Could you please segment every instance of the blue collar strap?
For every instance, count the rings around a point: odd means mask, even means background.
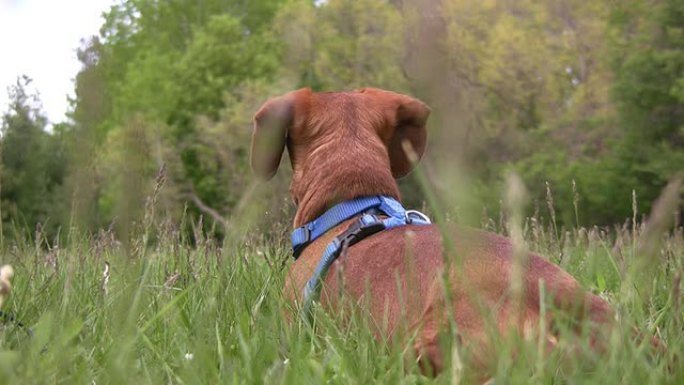
[[[374,196],[359,198],[338,204],[329,210],[317,219],[295,230],[292,235],[293,251],[296,258],[307,245],[340,223],[352,217],[362,214],[352,225],[334,239],[326,248],[312,276],[307,283],[304,289],[304,305],[302,309],[303,316],[310,321],[312,317],[311,308],[314,300],[320,292],[322,281],[331,265],[346,248],[380,231],[409,224],[424,225],[431,223],[428,217],[417,211],[404,209],[402,205],[394,199],[384,196]]]
[[[385,196],[378,195],[358,198],[337,204],[315,220],[304,225],[296,229],[292,232],[291,238],[294,258],[297,259],[303,250],[312,242],[325,233],[344,221],[368,210],[374,208],[380,211],[389,217],[390,222],[399,224],[414,223],[421,224],[425,222],[430,223],[429,219],[422,213],[412,210],[405,210],[401,204],[395,199]]]

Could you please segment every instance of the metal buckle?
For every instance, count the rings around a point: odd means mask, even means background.
[[[308,226],[309,225],[305,225],[301,227],[300,228],[300,229],[304,229],[304,232],[305,236],[303,241],[299,244],[295,246],[293,244],[293,257],[296,261],[300,255],[303,251],[311,242],[311,231]]]
[[[309,228],[308,224],[301,227],[305,230],[305,240],[302,242],[305,243],[309,243],[311,240],[311,231]]]
[[[416,210],[406,210],[405,212],[405,216],[407,224],[411,224],[415,218],[411,218],[411,214],[416,216],[421,220],[427,223],[431,223],[430,219],[428,216],[421,212]]]
[[[342,247],[347,246],[351,246],[371,235],[383,230],[386,226],[380,221],[365,224],[360,217],[359,220],[355,222],[344,232],[336,238]]]

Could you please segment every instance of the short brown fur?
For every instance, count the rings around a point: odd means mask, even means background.
[[[584,291],[573,277],[540,256],[530,254],[524,274],[524,296],[518,309],[510,298],[510,278],[512,267],[512,248],[510,240],[494,234],[455,226],[449,229],[450,239],[458,255],[460,266],[446,269],[442,236],[436,226],[407,225],[378,233],[349,248],[331,267],[324,281],[323,307],[335,308],[341,286],[346,296],[357,302],[368,301],[370,314],[380,325],[386,320],[382,333],[397,338],[407,332],[418,332],[414,348],[423,365],[439,373],[444,367],[437,337],[447,321],[447,308],[441,275],[447,269],[450,303],[462,343],[471,349],[476,371],[485,376],[493,364],[492,343],[482,309],[488,309],[499,332],[503,335],[513,330],[521,334],[529,333],[530,327],[539,325],[540,311],[539,284],[542,280],[555,305],[581,318],[588,318],[599,324],[610,323],[613,311],[605,301]],[[399,192],[395,179],[408,173],[412,166],[402,148],[402,141],[408,141],[420,157],[424,152],[426,139],[425,126],[430,110],[425,104],[411,97],[377,89],[369,88],[351,92],[317,93],[303,89],[267,101],[255,115],[255,128],[252,144],[252,167],[257,174],[269,178],[276,172],[284,147],[288,148],[293,170],[291,193],[297,208],[293,226],[298,227],[314,219],[338,202],[363,196],[383,194],[399,199]],[[300,300],[304,285],[311,276],[327,244],[348,226],[349,220],[330,231],[307,247],[287,273],[284,296],[292,303]],[[363,300],[367,292],[372,298]]]

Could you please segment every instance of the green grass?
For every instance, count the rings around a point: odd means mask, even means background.
[[[458,361],[467,372],[469,356],[445,340],[448,364],[444,374],[436,378],[424,377],[403,346],[382,344],[374,339],[366,317],[358,315],[351,317],[317,312],[314,332],[299,319],[290,325],[282,316],[289,311],[282,301],[281,290],[286,268],[281,270],[279,262],[289,257],[287,247],[260,240],[233,241],[220,247],[204,239],[191,243],[171,231],[156,233],[159,238],[148,247],[131,247],[129,251],[103,236],[93,240],[72,240],[70,245],[49,253],[27,241],[5,251],[1,262],[13,264],[16,272],[12,296],[3,308],[33,330],[33,337],[11,322],[0,331],[0,384],[212,384],[216,383],[265,384],[453,384],[462,379]],[[622,327],[611,332],[609,350],[600,356],[586,347],[586,340],[566,331],[561,338],[561,348],[551,354],[539,354],[536,341],[501,340],[498,351],[497,384],[684,384],[684,370],[680,359],[684,353],[681,293],[676,282],[684,264],[684,240],[681,229],[664,237],[647,281],[652,290],[645,300],[629,294],[636,289],[628,275],[636,253],[631,230],[609,231],[571,229],[559,241],[550,229],[529,227],[526,236],[529,247],[558,262],[590,289],[606,298],[619,310]],[[667,353],[653,354],[648,345],[634,340],[629,324],[659,336],[668,346]],[[106,290],[102,290],[102,275],[107,260],[112,267]],[[623,246],[614,246],[617,236]],[[44,263],[52,258],[57,265]]]

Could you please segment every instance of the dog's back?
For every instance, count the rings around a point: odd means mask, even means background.
[[[454,226],[448,229],[453,252],[445,253],[441,233],[436,225],[400,227],[378,233],[351,247],[333,264],[325,280],[325,290],[321,297],[321,305],[334,310],[342,298],[368,306],[368,311],[375,321],[377,336],[402,338],[409,333],[419,331],[415,344],[416,353],[436,371],[441,371],[443,366],[439,344],[439,335],[451,315],[456,323],[461,343],[473,354],[473,362],[486,372],[493,363],[493,338],[501,337],[512,331],[531,337],[540,324],[540,285],[543,281],[549,301],[558,309],[570,312],[578,319],[592,320],[597,328],[611,320],[612,309],[605,301],[584,291],[574,278],[555,265],[535,254],[529,254],[522,277],[524,285],[521,302],[517,304],[511,295],[512,247],[509,239],[490,233]],[[333,237],[347,227],[345,223],[327,237],[312,244],[289,269],[284,296],[292,303],[301,303],[304,285],[311,276],[325,247]],[[553,347],[556,338],[549,318],[547,344]],[[446,284],[449,289],[448,295],[444,289]]]
[[[591,319],[598,325],[610,323],[612,311],[606,302],[584,291],[575,279],[555,265],[534,254],[527,255],[520,273],[521,285],[517,294],[511,290],[514,271],[512,246],[508,239],[489,233],[457,227],[446,229],[447,243],[438,227],[406,225],[379,232],[344,250],[325,276],[321,301],[327,308],[336,308],[342,295],[356,303],[368,304],[368,310],[378,326],[376,333],[399,339],[405,332],[418,332],[415,344],[417,354],[436,371],[443,366],[437,338],[451,314],[456,322],[460,339],[464,345],[472,348],[474,360],[484,373],[491,362],[492,328],[500,334],[516,332],[527,336],[543,324],[553,331],[549,318],[540,323],[540,283],[544,285],[554,306],[580,319]],[[298,227],[313,220],[337,203],[366,196],[381,195],[399,200],[399,191],[395,179],[408,173],[425,150],[426,138],[425,126],[430,110],[425,104],[411,97],[376,89],[365,89],[351,92],[315,94],[307,88],[267,101],[255,116],[251,163],[256,173],[268,178],[276,172],[283,151],[287,146],[293,170],[291,192],[297,207],[294,225]],[[314,272],[328,244],[355,220],[351,219],[340,224],[306,247],[298,260],[292,265],[286,277],[285,296],[293,303],[301,302],[304,287]],[[548,344],[554,345],[554,335],[549,333]]]

